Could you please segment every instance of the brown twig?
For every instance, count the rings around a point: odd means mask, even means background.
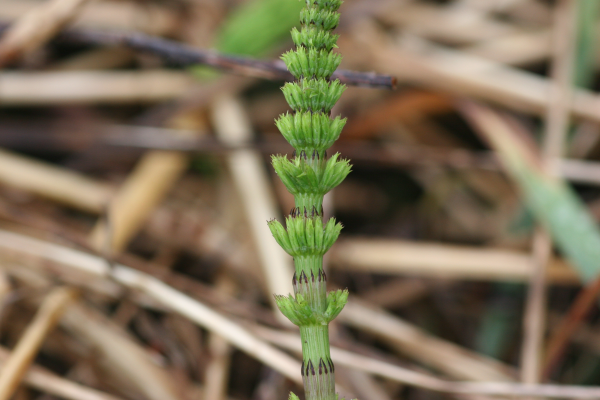
[[[558,328],[552,336],[547,347],[547,352],[542,371],[543,380],[547,380],[561,358],[570,339],[582,324],[584,319],[589,313],[597,298],[600,292],[600,278],[592,283],[584,287],[579,293],[566,315],[562,320]]]
[[[62,32],[55,37],[58,42],[106,46],[123,46],[139,51],[154,54],[173,64],[181,66],[206,65],[222,70],[246,76],[275,80],[294,80],[282,61],[265,61],[242,57],[222,54],[212,51],[199,49],[180,43],[139,33],[116,33],[70,29]],[[395,88],[396,79],[391,76],[373,73],[342,70],[338,70],[333,74],[332,79],[339,79],[343,84],[366,87],[391,89]],[[0,34],[7,25],[0,23]]]
[[[275,80],[290,80],[294,79],[287,69],[283,61],[264,61],[244,57],[222,54],[212,51],[197,49],[187,45],[164,39],[137,33],[116,33],[69,30],[58,35],[57,40],[61,41],[100,45],[121,45],[139,51],[151,53],[164,58],[170,62],[181,66],[206,65],[223,70],[237,73],[242,75]],[[338,70],[333,74],[332,79],[338,79],[343,83],[356,86],[379,87],[390,89],[395,87],[395,78],[385,75],[344,70]]]

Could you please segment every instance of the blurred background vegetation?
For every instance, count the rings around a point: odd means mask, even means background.
[[[259,79],[247,62],[259,58],[276,71],[278,56],[292,46],[289,31],[297,22],[302,2],[287,0],[0,0],[0,364],[0,398],[31,399],[284,399],[300,380],[295,328],[288,326],[272,308],[272,294],[290,292],[291,260],[276,247],[265,220],[284,217],[294,202],[271,169],[270,153],[292,154],[272,121],[288,109],[281,92],[282,76],[269,70]],[[453,394],[451,385],[437,391],[398,372],[400,367],[445,381],[550,383],[587,386],[600,384],[600,324],[597,299],[600,288],[600,98],[598,93],[598,30],[600,3],[596,0],[347,0],[341,8],[339,51],[344,57],[341,69],[391,75],[399,81],[396,88],[350,86],[332,113],[349,119],[335,150],[351,160],[354,172],[326,198],[325,212],[344,223],[343,235],[326,259],[330,286],[351,289],[351,301],[332,327],[332,345],[352,353],[350,361],[334,359],[341,392],[364,400],[462,398],[475,395]],[[200,52],[224,68],[191,63],[183,51]],[[375,371],[366,360],[384,363]]]

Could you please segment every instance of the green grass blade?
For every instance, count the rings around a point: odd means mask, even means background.
[[[223,53],[246,55],[256,57],[265,56],[278,45],[289,39],[289,33],[292,27],[298,25],[298,16],[304,2],[288,0],[255,0],[244,3],[232,13],[224,23],[218,35],[216,42],[216,48]]]
[[[576,54],[574,82],[576,86],[583,87],[589,87],[592,85],[595,72],[595,62],[597,55],[597,37],[598,31],[597,26],[600,15],[600,1],[596,0],[579,0],[578,5],[578,46]]]
[[[549,232],[557,246],[570,261],[584,281],[590,282],[596,278],[600,272],[600,231],[595,221],[581,200],[564,181],[548,175],[542,167],[533,145],[527,142],[526,135],[520,134],[522,129],[517,122],[490,109],[473,103],[465,102],[460,106],[467,117],[498,154],[508,173],[519,186],[529,207],[537,219]]]

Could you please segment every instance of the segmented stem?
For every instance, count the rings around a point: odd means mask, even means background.
[[[272,163],[276,172],[295,199],[295,207],[286,219],[286,228],[274,220],[268,223],[275,238],[285,251],[294,257],[295,269],[293,284],[295,297],[276,296],[277,303],[283,314],[300,327],[303,353],[302,374],[307,400],[335,400],[334,366],[330,356],[328,324],[339,314],[347,301],[348,291],[326,292],[326,275],[323,270],[323,256],[336,240],[342,227],[332,218],[323,225],[322,214],[323,196],[344,180],[351,168],[347,160],[339,159],[339,153],[327,158],[327,149],[338,139],[346,120],[339,117],[331,118],[331,110],[346,88],[337,80],[329,80],[341,61],[341,56],[333,51],[338,36],[330,32],[338,26],[341,0],[305,0],[306,4],[300,14],[301,30],[292,29],[292,38],[297,48],[286,53],[282,57],[288,69],[295,76],[296,81],[284,85],[282,91],[293,112],[282,115],[275,122],[284,137],[295,149],[292,160],[285,156],[273,156]],[[289,399],[298,398],[291,394]]]

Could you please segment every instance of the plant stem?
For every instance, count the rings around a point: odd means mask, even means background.
[[[300,327],[300,332],[302,343],[303,360],[302,369],[302,373],[306,396],[306,400],[336,400],[335,390],[334,367],[330,356],[329,333],[328,325],[316,325],[314,326],[304,326]]]
[[[323,195],[311,193],[303,193],[295,196],[295,204],[298,210],[311,210],[311,213],[314,207],[317,212],[320,213],[322,212]]]
[[[342,182],[350,171],[350,165],[336,154],[328,159],[326,151],[338,137],[345,123],[345,119],[329,117],[331,110],[345,89],[338,79],[332,81],[331,77],[341,60],[341,56],[333,52],[337,36],[331,33],[340,20],[337,12],[342,0],[306,0],[306,7],[300,12],[301,32],[294,28],[291,33],[297,49],[285,53],[282,58],[297,81],[285,85],[281,90],[295,113],[282,115],[275,123],[286,139],[295,148],[294,157],[290,160],[284,156],[273,156],[273,167],[287,188],[295,197],[295,207],[286,219],[286,229],[278,221],[270,221],[269,226],[277,242],[294,258],[295,270],[293,281],[295,297],[276,296],[276,302],[283,314],[300,327],[303,357],[302,374],[307,400],[337,400],[335,389],[334,368],[330,353],[328,324],[339,314],[347,300],[348,291],[326,292],[326,276],[323,270],[323,256],[340,234],[341,225],[332,218],[323,226],[322,213],[323,196],[330,190]],[[290,400],[298,399],[292,392]]]
[[[310,255],[308,256],[301,256],[295,257],[294,261],[296,269],[293,280],[293,284],[295,295],[301,294],[307,301],[311,309],[317,312],[321,312],[325,311],[326,305],[326,276],[323,270],[323,257],[318,255]]]

